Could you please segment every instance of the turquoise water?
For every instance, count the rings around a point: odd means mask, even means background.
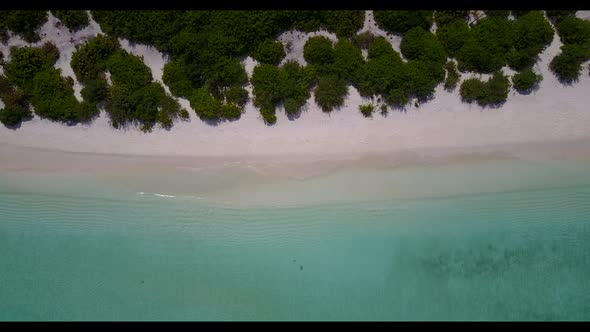
[[[406,199],[282,208],[260,207],[226,207],[202,201],[145,195],[127,198],[123,195],[74,195],[59,193],[39,193],[11,190],[6,176],[0,179],[0,320],[590,320],[590,176],[571,183],[527,189],[423,199]]]

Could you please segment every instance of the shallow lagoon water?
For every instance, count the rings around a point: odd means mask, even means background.
[[[57,172],[40,175],[7,172],[0,176],[0,320],[588,320],[590,315],[590,173],[582,161],[539,163],[512,162],[512,167],[496,167],[496,174],[477,162],[457,168],[432,167],[410,176],[411,171],[357,170],[352,174],[322,176],[281,186],[275,183],[257,190],[266,200],[269,192],[292,199],[296,195],[310,196],[295,206],[255,204],[248,206],[225,205],[182,192],[138,191],[137,185],[119,185],[85,174],[62,174]],[[401,183],[404,178],[408,188],[414,179],[422,194],[429,182],[439,189],[434,197],[404,197],[385,195],[382,187]],[[337,194],[348,188],[369,191],[371,186],[381,193],[362,200]],[[217,191],[231,200],[247,193],[246,186],[235,186],[235,190]],[[466,188],[464,178],[485,179]],[[443,196],[443,188],[463,188]],[[337,199],[323,202],[318,198],[331,195]]]

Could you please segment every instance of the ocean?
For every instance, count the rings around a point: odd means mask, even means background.
[[[258,204],[234,205],[206,199],[201,191],[190,196],[184,187],[181,195],[171,190],[157,192],[153,185],[140,192],[140,179],[132,186],[97,178],[87,174],[51,172],[36,174],[24,171],[0,173],[0,320],[337,320],[590,320],[590,169],[585,161],[530,163],[515,160],[491,167],[489,163],[467,163],[460,168],[436,166],[425,169],[358,170],[288,182],[257,187]],[[387,195],[385,188],[397,184],[403,187],[420,186],[412,195]],[[232,199],[248,195],[248,185],[216,193]],[[304,197],[296,205],[272,204],[272,195],[287,200]],[[436,194],[428,195],[430,182]],[[198,177],[188,182],[198,187]],[[361,193],[353,197],[342,192]]]

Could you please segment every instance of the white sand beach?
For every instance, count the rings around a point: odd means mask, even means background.
[[[547,64],[559,51],[561,43],[556,34],[554,41],[542,54],[534,69],[544,76],[539,89],[528,95],[520,95],[512,89],[506,103],[499,108],[485,108],[461,102],[458,89],[450,94],[439,85],[434,99],[417,107],[411,102],[404,111],[392,110],[385,116],[377,112],[373,118],[364,118],[357,107],[370,101],[360,97],[356,89],[351,87],[344,107],[329,114],[323,113],[311,97],[298,120],[289,120],[281,109],[277,111],[278,122],[273,126],[265,125],[257,109],[249,102],[241,119],[212,126],[198,119],[186,100],[180,100],[182,106],[188,109],[191,116],[190,122],[177,121],[171,131],[157,127],[150,133],[143,133],[137,128],[118,130],[111,127],[105,112],[89,125],[69,126],[38,118],[25,122],[17,130],[0,127],[0,145],[88,153],[159,156],[226,157],[275,157],[286,158],[306,155],[316,158],[326,158],[330,156],[351,157],[369,154],[390,154],[417,151],[470,148],[521,143],[582,140],[590,137],[590,77],[587,63],[583,63],[583,71],[579,81],[571,86],[562,85],[550,71]],[[98,24],[92,20],[90,26],[72,35],[64,27],[55,28],[56,19],[52,15],[41,31],[43,40],[35,45],[51,40],[60,48],[61,56],[56,66],[62,69],[63,75],[73,77],[69,61],[76,46],[100,32]],[[124,49],[141,56],[151,69],[155,80],[161,82],[162,68],[167,60],[165,56],[152,47],[120,40]],[[278,37],[282,42],[291,45],[287,58],[303,62],[302,49],[308,34],[289,32]],[[9,57],[9,46],[27,44],[13,35],[8,43],[0,48],[5,57]],[[368,15],[363,30],[381,34],[371,20],[372,15]],[[255,63],[250,57],[243,61],[250,76]],[[580,11],[579,16],[587,19],[588,13]],[[80,86],[76,81],[75,88],[78,98]],[[2,153],[1,161],[11,157]]]

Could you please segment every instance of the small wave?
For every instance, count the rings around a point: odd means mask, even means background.
[[[160,197],[172,198],[176,197],[174,195],[158,194],[157,193],[153,195]]]

